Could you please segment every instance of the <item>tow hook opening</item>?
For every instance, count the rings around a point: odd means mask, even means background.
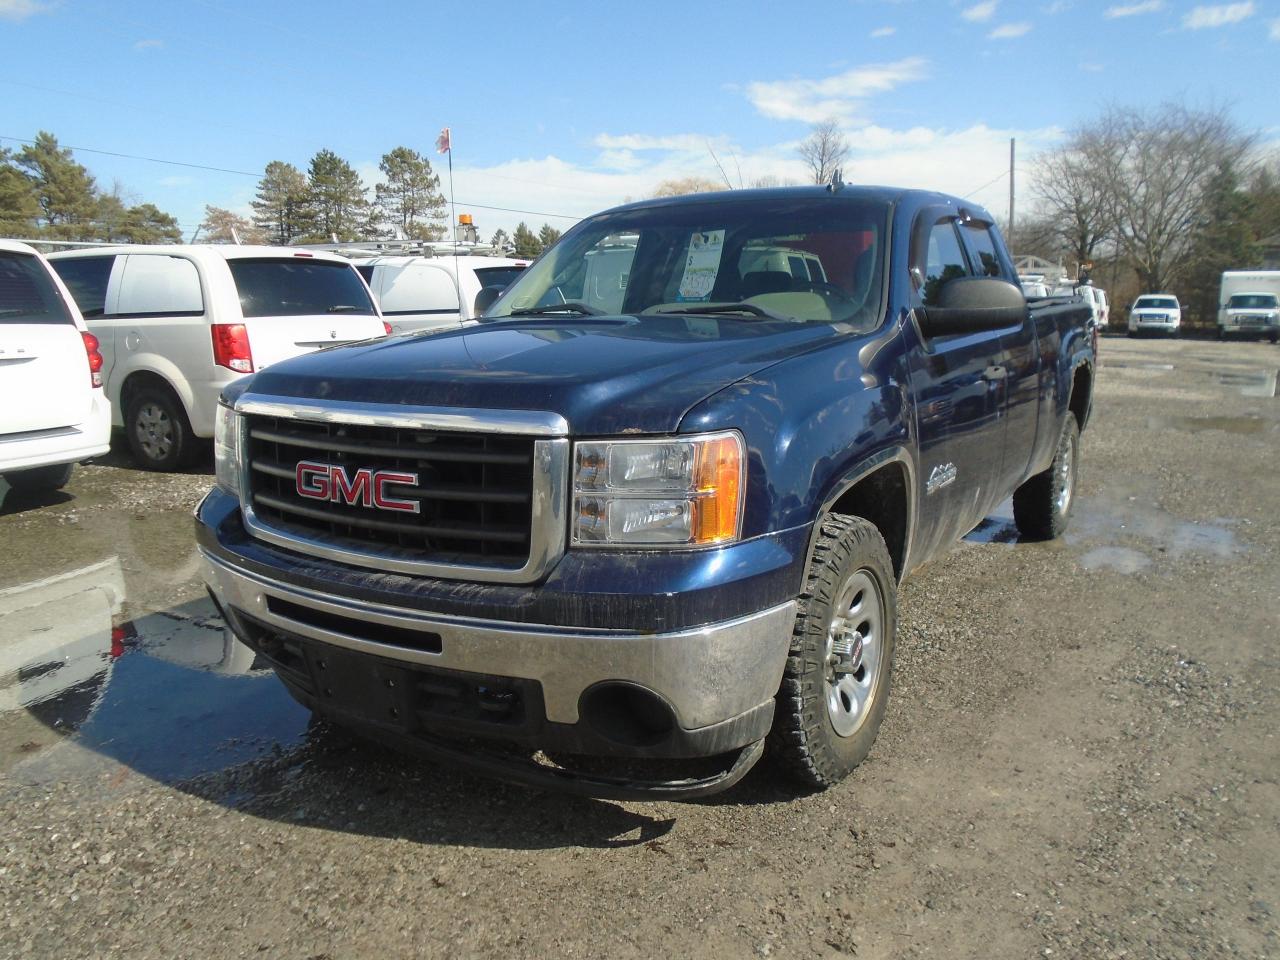
[[[634,747],[647,747],[659,744],[670,736],[676,725],[676,718],[670,705],[656,693],[634,684],[618,681],[607,681],[594,685],[582,694],[579,706],[579,713],[582,720],[601,736],[619,745]]]

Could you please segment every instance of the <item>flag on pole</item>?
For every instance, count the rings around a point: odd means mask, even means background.
[[[436,141],[436,146],[438,153],[442,154],[451,153],[451,148],[450,127],[443,128]]]

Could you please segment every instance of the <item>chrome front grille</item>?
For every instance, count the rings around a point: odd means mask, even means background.
[[[506,582],[535,580],[564,550],[564,496],[568,441],[553,434],[563,429],[560,418],[545,414],[545,423],[530,422],[530,414],[493,414],[492,422],[484,422],[484,411],[440,411],[384,405],[357,409],[341,404],[330,409],[290,406],[286,401],[243,400],[236,405],[241,414],[241,495],[247,528],[257,537],[307,553],[388,571]],[[371,493],[375,479],[386,496],[381,509]],[[331,478],[333,496],[325,492]]]

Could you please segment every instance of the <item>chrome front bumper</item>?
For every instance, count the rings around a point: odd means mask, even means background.
[[[638,633],[450,617],[329,595],[272,582],[232,566],[202,551],[206,582],[221,604],[280,630],[363,653],[428,666],[532,680],[541,684],[547,721],[576,724],[580,698],[585,690],[602,681],[628,681],[657,693],[671,705],[680,726],[688,731],[721,723],[767,703],[777,692],[787,657],[797,604],[793,600],[742,618],[671,633]],[[281,613],[291,606],[317,612],[314,619],[332,624],[331,615],[420,633],[440,647],[438,652],[385,643],[310,623]]]

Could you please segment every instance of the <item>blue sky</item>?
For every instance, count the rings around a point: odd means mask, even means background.
[[[985,0],[843,0],[816,4],[641,2],[428,3],[314,0],[308,4],[219,0],[0,0],[0,83],[5,88],[0,145],[49,129],[66,145],[243,171],[223,173],[78,152],[104,188],[118,182],[133,199],[153,202],[177,216],[189,236],[208,202],[246,212],[263,166],[276,158],[304,168],[316,149],[334,149],[373,182],[380,154],[402,143],[428,154],[444,170],[432,144],[443,125],[452,127],[458,212],[473,212],[484,236],[520,221],[568,226],[572,218],[647,194],[664,178],[692,175],[718,178],[712,150],[734,184],[766,175],[804,180],[794,149],[814,120],[836,117],[854,148],[845,180],[935,188],[972,197],[1002,214],[1007,204],[1008,139],[1018,138],[1020,163],[1110,103],[1152,105],[1167,100],[1227,107],[1243,126],[1280,140],[1276,74],[1280,59],[1280,0],[1204,4],[1171,0]],[[481,209],[480,205],[536,212],[527,214]],[[1025,171],[1018,189],[1030,195]]]

